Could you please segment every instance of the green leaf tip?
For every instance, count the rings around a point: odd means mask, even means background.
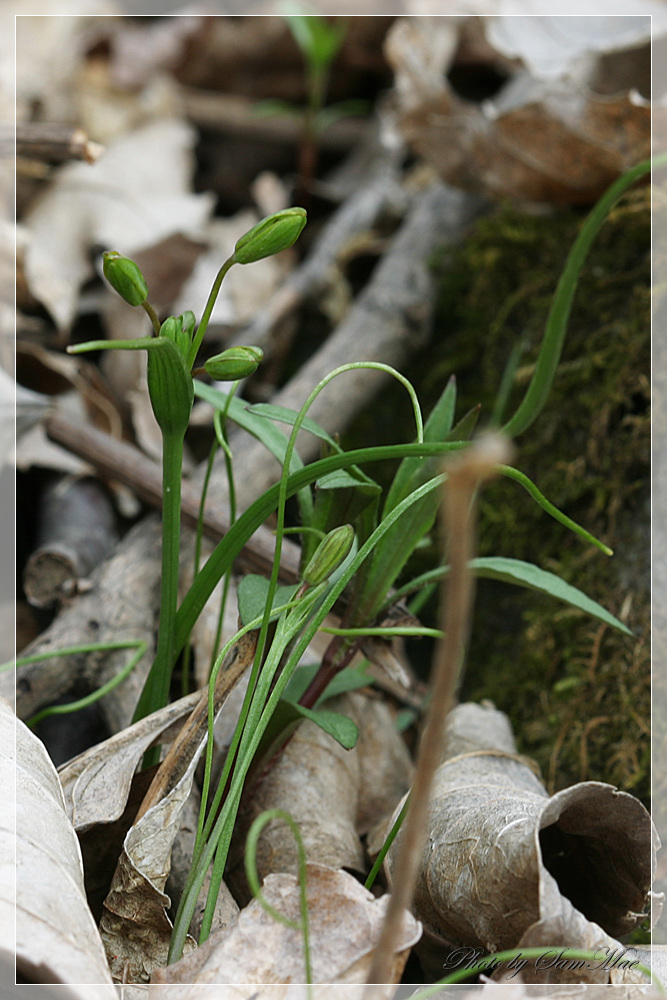
[[[292,207],[278,212],[262,220],[237,241],[232,259],[235,263],[246,264],[274,255],[292,246],[297,240],[306,224],[307,218],[306,210],[300,207]]]
[[[116,251],[108,251],[103,254],[103,272],[106,279],[113,289],[129,304],[134,306],[142,305],[146,300],[148,295],[148,288],[145,280],[139,268],[135,262]]]

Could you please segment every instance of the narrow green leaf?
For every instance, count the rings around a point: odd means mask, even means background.
[[[319,478],[315,484],[316,488],[320,490],[333,490],[353,488],[370,497],[379,495],[381,492],[381,487],[375,482],[367,477],[360,478],[351,471],[340,469]]]
[[[513,467],[502,465],[498,470],[505,476],[514,480],[520,484],[538,504],[543,510],[560,523],[567,527],[573,532],[595,546],[607,555],[613,555],[613,551],[589,532],[562,512],[546,498],[526,475]]]
[[[478,404],[469,410],[444,438],[445,441],[466,441],[470,439],[475,429],[481,410],[481,404]]]
[[[632,631],[608,611],[577,588],[563,581],[560,577],[533,564],[520,560],[502,557],[480,557],[471,561],[470,566],[476,576],[497,580],[529,588],[554,597],[588,614],[628,635],[633,635]]]
[[[471,561],[470,567],[476,576],[492,579],[532,589],[549,595],[585,612],[628,635],[632,635],[632,631],[600,605],[582,592],[556,575],[524,561],[506,557],[480,557]],[[449,573],[449,566],[440,566],[417,577],[394,592],[391,598],[392,602],[441,579]]]
[[[567,330],[569,318],[581,271],[592,244],[617,200],[639,179],[651,171],[651,159],[638,164],[616,180],[600,198],[585,220],[569,254],[553,297],[534,373],[523,400],[514,414],[502,429],[508,436],[513,437],[523,432],[533,423],[544,407],[556,374]]]
[[[220,578],[229,568],[257,529],[276,509],[279,497],[279,483],[267,490],[239,517],[213,551],[193,582],[177,613],[176,626],[177,653],[182,649],[196,620]],[[339,468],[348,468],[363,462],[371,462],[417,455],[435,456],[459,449],[462,445],[457,442],[445,443],[415,442],[408,444],[383,446],[353,450],[347,453],[333,455],[310,464],[291,475],[287,485],[287,497],[294,495],[301,489],[316,481],[319,477]]]

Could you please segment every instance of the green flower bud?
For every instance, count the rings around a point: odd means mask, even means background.
[[[293,207],[276,213],[262,220],[237,241],[232,260],[237,263],[246,264],[278,253],[290,247],[295,243],[306,224],[307,214],[305,208]]]
[[[152,408],[161,431],[166,435],[184,435],[188,425],[193,403],[194,391],[193,381],[183,355],[172,340],[166,337],[160,337],[148,342],[147,381]]]
[[[252,346],[241,346],[230,348],[207,360],[204,365],[206,371],[215,381],[236,381],[247,377],[253,374],[262,360],[263,352],[260,348]]]
[[[120,255],[116,250],[103,253],[103,272],[107,280],[114,290],[128,303],[133,306],[141,305],[146,301],[148,294],[148,289],[144,278],[138,266],[130,259]]]
[[[191,341],[191,336],[184,327],[181,316],[177,317],[172,316],[165,320],[160,329],[160,336],[164,336],[174,342],[185,359],[187,359]]]
[[[350,552],[354,538],[354,530],[351,524],[346,524],[333,529],[321,542],[309,562],[303,574],[303,582],[313,587],[325,582],[342,563]]]

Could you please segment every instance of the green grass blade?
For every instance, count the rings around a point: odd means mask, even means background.
[[[513,437],[523,432],[533,423],[545,405],[558,367],[572,305],[580,273],[593,242],[617,200],[633,185],[651,170],[651,160],[645,160],[620,177],[601,197],[584,222],[571,250],[558,282],[552,301],[534,374],[522,402],[515,413],[503,428],[504,433]]]
[[[471,561],[470,566],[476,576],[505,582],[529,588],[556,598],[594,617],[608,625],[619,630],[627,635],[632,635],[632,631],[608,611],[577,588],[567,583],[554,574],[535,565],[521,560],[502,557],[480,557]]]
[[[573,532],[595,546],[608,556],[612,556],[614,551],[562,512],[546,498],[526,475],[513,467],[503,465],[498,467],[500,472],[508,478],[512,479],[520,484],[538,504],[543,510],[560,523],[567,527]]]

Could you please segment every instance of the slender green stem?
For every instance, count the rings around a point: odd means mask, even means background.
[[[138,648],[145,640],[116,641],[97,643],[89,643],[65,647],[55,650],[26,655],[4,663],[0,665],[0,673],[28,664],[59,657],[85,654],[91,652],[117,650],[132,648]]]
[[[189,369],[192,369],[195,363],[198,352],[201,345],[223,280],[225,276],[235,262],[233,257],[229,257],[219,270],[210,292],[201,320],[191,346],[187,362]]]
[[[272,570],[267,597],[264,619],[259,635],[255,662],[260,662],[265,647],[270,611],[278,584],[288,485],[292,456],[294,452],[299,431],[315,398],[320,394],[333,379],[349,371],[360,369],[375,370],[391,375],[405,387],[413,405],[417,434],[417,443],[423,443],[424,437],[423,419],[418,399],[413,386],[408,379],[389,365],[376,362],[353,362],[334,369],[317,384],[303,404],[294,423],[286,449],[279,486],[277,509],[276,540]]]
[[[395,627],[369,627],[341,628],[326,626],[322,626],[320,631],[329,634],[347,637],[366,636],[374,636],[390,638],[397,636],[442,638],[442,632],[437,629],[426,627],[399,626]]]
[[[188,927],[197,902],[198,887],[215,855],[219,878],[231,840],[233,821],[239,805],[245,779],[263,735],[284,690],[313,636],[344,589],[378,542],[404,512],[424,496],[442,485],[443,477],[437,476],[416,490],[393,509],[367,539],[341,576],[324,596],[307,628],[302,632],[290,654],[286,664],[272,687],[272,679],[286,643],[302,629],[298,619],[290,630],[279,621],[275,637],[258,681],[256,707],[246,720],[234,767],[234,772],[228,794],[216,819],[207,842],[189,876],[179,906],[169,951],[169,963],[177,960],[181,955]],[[309,612],[308,600],[317,600],[321,591],[315,587],[305,598],[303,602]],[[269,698],[264,702],[264,694],[270,690]],[[300,612],[298,604],[292,614]],[[243,514],[237,525],[243,520]]]
[[[163,494],[162,527],[162,561],[161,594],[157,648],[155,659],[134,713],[134,722],[165,706],[168,702],[171,676],[177,652],[175,634],[178,594],[180,534],[181,484],[184,434],[163,434],[162,476]],[[147,752],[153,763],[159,761],[159,746]]]
[[[150,318],[156,336],[160,336],[161,325],[156,312],[152,305],[147,300],[142,303],[142,307]]]
[[[214,459],[218,449],[218,441],[214,436],[209,453],[200,498],[195,539],[193,563],[193,580],[197,577],[200,566],[204,518],[206,501]],[[191,645],[186,645],[183,653],[181,679],[181,695],[186,696],[189,692],[189,679],[191,660]],[[216,641],[213,648],[213,658],[215,658]]]
[[[260,814],[253,822],[247,836],[245,854],[245,867],[249,887],[253,895],[269,915],[278,922],[290,928],[300,930],[303,935],[306,983],[310,989],[312,982],[312,971],[309,930],[307,887],[307,860],[302,836],[298,827],[291,815],[282,809],[276,808]],[[289,827],[294,837],[297,847],[300,899],[300,909],[301,919],[297,921],[286,917],[267,901],[261,889],[256,864],[257,844],[262,830],[269,822],[281,818]]]
[[[223,450],[228,485],[229,505],[229,522],[230,526],[235,523],[237,516],[237,504],[232,452],[228,442],[226,425],[229,408],[239,383],[235,382],[231,387],[227,397],[226,405],[222,411],[215,411],[213,421],[217,442]],[[216,651],[221,637],[225,611],[229,594],[231,579],[231,575],[229,571],[224,576],[223,590],[218,615],[216,631],[212,649],[211,662],[211,670],[215,661]]]
[[[503,465],[498,468],[499,472],[508,478],[512,479],[521,485],[546,513],[610,557],[614,551],[562,512],[546,498],[530,479],[519,470],[511,466]]]
[[[121,671],[99,688],[82,698],[70,703],[51,706],[43,709],[28,719],[27,724],[33,728],[44,719],[53,715],[66,714],[80,710],[96,702],[113,690],[126,679],[145,653],[147,648],[147,643],[143,639],[133,642],[102,644],[93,644],[95,649],[126,648],[134,648],[136,652]],[[53,656],[70,655],[81,650],[80,646],[54,652]],[[45,658],[43,654],[34,658],[29,657],[25,660],[40,660]],[[91,651],[91,646],[83,651]]]
[[[644,160],[621,177],[603,194],[586,219],[572,248],[558,282],[547,320],[544,337],[533,376],[522,402],[516,412],[503,428],[504,434],[513,437],[523,432],[533,423],[544,407],[557,370],[573,301],[580,273],[591,246],[616,201],[639,179],[650,172],[652,165],[657,166],[667,161],[667,157],[660,157],[654,161]]]

